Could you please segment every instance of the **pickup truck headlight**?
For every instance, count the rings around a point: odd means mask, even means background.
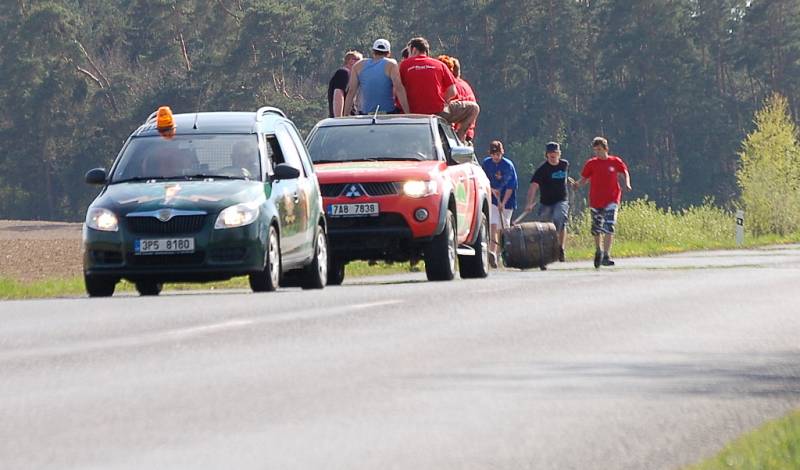
[[[85,222],[87,227],[95,230],[111,232],[118,232],[118,218],[112,211],[102,208],[92,208],[88,210]]]
[[[435,180],[426,181],[416,180],[409,180],[404,183],[403,188],[403,192],[408,196],[418,198],[436,194],[437,190],[437,185]]]
[[[215,223],[214,229],[224,229],[244,226],[252,223],[258,218],[259,212],[259,204],[254,202],[234,205],[227,208],[220,212]]]

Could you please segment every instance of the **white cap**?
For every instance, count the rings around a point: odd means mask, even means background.
[[[390,42],[388,40],[384,39],[378,39],[373,43],[372,50],[380,52],[390,52],[391,50]]]

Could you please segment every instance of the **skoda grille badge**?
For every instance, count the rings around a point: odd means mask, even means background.
[[[166,222],[170,220],[173,216],[172,210],[168,209],[162,209],[158,211],[157,218],[162,222]]]

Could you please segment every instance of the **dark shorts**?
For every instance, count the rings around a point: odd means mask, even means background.
[[[566,201],[560,201],[551,205],[538,204],[535,211],[534,218],[536,221],[547,222],[551,222],[555,225],[557,230],[562,230],[567,227],[568,219],[569,203]]]
[[[615,230],[615,226],[618,210],[618,204],[613,203],[603,208],[590,208],[592,222],[591,225],[591,235],[598,235],[602,233],[609,234],[613,234]]]

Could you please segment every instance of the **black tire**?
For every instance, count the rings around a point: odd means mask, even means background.
[[[478,237],[472,247],[475,252],[475,256],[459,256],[459,267],[461,278],[486,278],[489,273],[488,242],[489,238],[488,229],[488,221],[485,214],[481,214],[480,223],[478,230]]]
[[[452,211],[448,210],[446,216],[445,224],[444,228],[440,234],[435,236],[425,249],[425,264],[427,279],[431,281],[443,281],[452,280],[455,276],[458,262],[457,249],[457,240],[455,219]]]
[[[327,285],[332,286],[337,286],[342,284],[345,277],[345,268],[346,264],[340,260],[332,256],[329,256],[328,261],[327,281]]]
[[[89,297],[108,297],[113,295],[117,281],[117,279],[104,276],[97,276],[85,274],[84,277],[86,291]]]
[[[160,283],[151,281],[140,281],[135,283],[135,287],[138,293],[142,296],[158,296],[162,290],[164,284]]]
[[[328,257],[327,238],[323,227],[319,226],[317,232],[316,241],[314,245],[314,252],[313,261],[303,269],[301,285],[302,289],[322,289],[327,284],[328,272]]]
[[[281,270],[280,244],[277,232],[274,226],[270,225],[269,230],[267,248],[265,259],[265,265],[262,271],[255,273],[249,275],[249,283],[253,292],[268,292],[275,291],[279,285]]]

